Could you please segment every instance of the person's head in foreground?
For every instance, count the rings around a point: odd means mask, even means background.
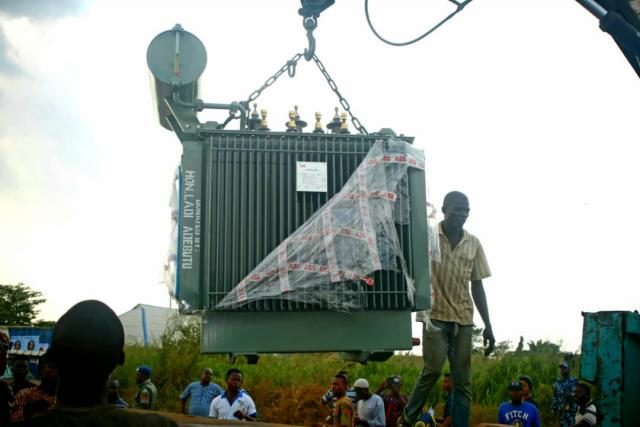
[[[56,363],[59,373],[59,383],[57,401],[59,405],[88,406],[106,403],[107,383],[110,374],[115,367],[124,363],[124,330],[118,317],[110,308],[100,301],[88,300],[76,304],[59,319],[54,328],[52,341],[47,358]]]

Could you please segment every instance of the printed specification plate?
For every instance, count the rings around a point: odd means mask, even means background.
[[[327,163],[323,162],[296,162],[296,191],[301,192],[327,192]]]

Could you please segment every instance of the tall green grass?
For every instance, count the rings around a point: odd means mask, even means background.
[[[308,425],[323,420],[327,413],[320,400],[328,388],[333,375],[340,370],[348,371],[352,381],[360,377],[367,378],[374,389],[391,375],[402,375],[404,393],[409,394],[423,366],[421,357],[406,355],[397,355],[385,362],[375,362],[364,365],[343,361],[335,354],[262,355],[257,365],[250,365],[241,357],[232,366],[224,355],[199,355],[199,329],[197,325],[179,325],[172,327],[163,339],[161,348],[134,346],[127,346],[125,364],[114,371],[112,378],[117,378],[121,384],[123,397],[130,403],[135,393],[135,367],[142,364],[150,365],[153,369],[152,379],[159,389],[159,407],[164,410],[178,412],[180,407],[178,396],[187,384],[197,379],[203,368],[210,367],[214,372],[214,381],[224,387],[224,374],[231,366],[240,368],[244,373],[244,387],[255,399],[262,421]],[[557,375],[557,364],[563,355],[552,353],[539,354],[524,352],[517,352],[490,358],[474,354],[472,361],[472,390],[473,396],[472,425],[482,422],[495,422],[498,404],[508,399],[506,388],[508,383],[523,374],[531,376],[534,381],[534,397],[539,403],[544,426],[556,425],[550,412],[551,386]],[[441,397],[441,386],[439,382],[428,401],[435,402]],[[441,399],[436,412],[442,411]]]

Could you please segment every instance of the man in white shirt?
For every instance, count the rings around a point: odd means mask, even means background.
[[[209,416],[217,419],[232,420],[240,420],[255,421],[257,418],[257,411],[254,403],[251,397],[241,388],[243,380],[242,373],[239,369],[231,368],[226,375],[226,390],[212,401],[210,408]]]
[[[379,395],[370,393],[368,380],[361,378],[354,383],[355,390],[358,397],[357,408],[357,414],[355,422],[355,426],[360,427],[385,427],[386,423],[385,414],[384,403],[382,399]]]

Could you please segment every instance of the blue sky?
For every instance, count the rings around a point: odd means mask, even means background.
[[[316,34],[318,54],[363,123],[371,130],[388,127],[416,138],[416,144],[426,151],[430,198],[438,207],[446,191],[457,189],[469,194],[472,209],[467,228],[483,241],[493,274],[486,285],[497,340],[538,339],[562,340],[569,351],[579,348],[582,311],[638,309],[640,289],[636,284],[636,242],[640,237],[632,219],[640,206],[634,195],[640,178],[637,166],[637,101],[640,97],[640,81],[610,38],[599,30],[596,21],[573,0],[478,0],[433,35],[408,48],[393,48],[380,43],[367,28],[361,1],[339,1],[321,16]],[[46,294],[42,317],[55,318],[80,299],[99,298],[121,313],[139,303],[167,305],[170,298],[159,280],[168,243],[171,178],[180,158],[178,138],[155,123],[144,54],[152,37],[179,22],[203,41],[209,52],[209,65],[203,76],[203,99],[214,103],[244,99],[306,43],[295,1],[175,2],[141,1],[69,0],[35,10],[36,1],[0,2],[0,242],[0,283],[24,282]],[[329,117],[337,101],[312,63],[300,63],[295,80],[284,77],[259,99],[260,108],[268,108],[272,129],[286,121],[288,109],[297,104],[308,122],[317,110]],[[371,0],[372,19],[386,37],[402,40],[420,34],[450,4],[412,0]],[[224,118],[215,112],[201,120]]]

